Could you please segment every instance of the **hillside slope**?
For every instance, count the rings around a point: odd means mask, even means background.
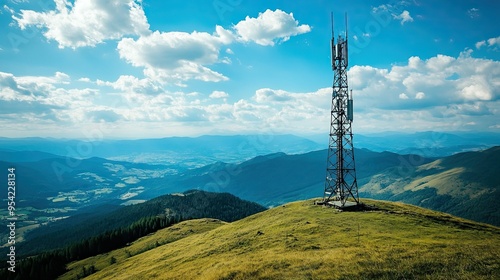
[[[87,259],[70,265],[71,271],[61,279],[69,279],[79,271],[88,272],[90,267],[93,274],[84,279],[371,279],[375,278],[390,279],[500,279],[500,228],[456,218],[449,215],[403,204],[377,201],[365,201],[372,208],[363,212],[340,212],[335,209],[313,205],[313,200],[292,203],[265,211],[229,224],[220,225],[213,230],[194,232],[182,238],[135,255],[123,256],[123,251],[114,251],[105,256]],[[165,241],[167,232],[158,233]]]
[[[361,196],[397,201],[401,201],[449,213],[463,217],[500,226],[500,208],[496,207],[500,198],[500,176],[498,176],[500,155],[500,147],[494,147],[487,150],[476,152],[466,152],[447,157],[425,164],[403,170],[395,168],[388,169],[372,177],[370,181],[361,188]]]

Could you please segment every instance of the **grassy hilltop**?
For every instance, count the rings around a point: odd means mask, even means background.
[[[232,223],[226,223],[211,219],[192,220],[178,224],[141,239],[127,247],[70,264],[68,272],[60,279],[75,279],[90,274],[86,279],[371,279],[500,279],[500,228],[473,222],[442,213],[404,204],[369,200],[362,200],[373,209],[361,212],[340,212],[335,209],[314,205],[312,200],[291,203],[262,212]]]

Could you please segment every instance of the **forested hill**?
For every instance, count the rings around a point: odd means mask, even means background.
[[[140,204],[126,206],[107,214],[82,221],[80,217],[71,217],[32,232],[26,236],[27,241],[20,246],[24,255],[37,253],[73,243],[110,231],[129,226],[143,218],[160,216],[173,222],[191,219],[202,218],[213,218],[231,222],[265,210],[266,208],[256,203],[246,201],[227,193],[214,193],[202,191],[192,190],[181,193],[161,196]]]

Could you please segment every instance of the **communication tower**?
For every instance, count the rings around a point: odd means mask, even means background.
[[[332,69],[334,73],[331,109],[331,116],[325,187],[324,192],[323,201],[319,203],[329,205],[341,208],[359,204],[359,197],[356,176],[352,129],[353,115],[353,107],[352,90],[349,92],[347,72],[348,62],[348,43],[347,20],[347,13],[345,16],[345,22],[346,26],[345,37],[339,35],[335,43],[333,20],[333,12],[331,18],[332,29],[331,48]]]

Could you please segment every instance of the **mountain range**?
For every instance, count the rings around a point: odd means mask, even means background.
[[[256,157],[240,163],[228,163],[218,162],[199,168],[172,170],[169,166],[108,160],[101,158],[76,159],[43,153],[35,153],[32,161],[24,161],[30,156],[23,152],[0,152],[7,158],[17,158],[25,162],[0,162],[0,168],[6,171],[8,167],[16,166],[17,185],[18,209],[22,217],[19,222],[19,240],[24,239],[24,234],[46,224],[73,216],[91,215],[93,208],[106,212],[122,205],[140,203],[164,194],[196,189],[215,192],[227,192],[247,200],[254,201],[268,207],[277,206],[287,202],[322,196],[324,186],[326,149],[302,154],[275,153]],[[500,210],[495,206],[500,198],[497,162],[500,157],[499,146],[482,151],[460,153],[442,158],[427,158],[417,155],[401,155],[389,152],[375,152],[364,149],[355,149],[358,183],[360,196],[364,197],[406,202],[481,222],[500,225]],[[6,227],[2,231],[2,243],[6,241]],[[6,217],[5,209],[0,209],[2,216]]]
[[[461,152],[483,150],[500,144],[500,134],[489,132],[450,132],[428,131],[411,133],[391,132],[384,132],[368,134],[358,134],[354,135],[354,146],[358,148],[365,148],[370,150],[379,152],[388,151],[400,154],[414,154],[426,157],[443,157],[452,155]],[[325,148],[328,144],[327,139],[323,135],[314,135],[308,138],[322,144]]]
[[[500,156],[500,147],[495,147],[482,151],[461,153],[440,159],[426,158],[416,155],[401,155],[389,152],[374,152],[363,149],[355,151],[359,192],[361,197],[382,199],[405,202],[449,213],[477,221],[500,225],[500,210],[496,206],[500,198],[500,181],[497,175]],[[323,195],[325,172],[326,149],[299,155],[276,154],[261,156],[237,165],[227,164],[219,164],[199,170],[193,170],[183,174],[172,176],[166,185],[181,185],[213,191],[222,191],[232,193],[240,197],[269,206],[274,206],[289,202]]]
[[[195,137],[175,137],[151,139],[119,140],[99,139],[97,136],[91,139],[76,140],[71,139],[33,138],[0,138],[0,151],[15,151],[34,152],[40,154],[33,159],[44,157],[42,153],[48,153],[70,158],[81,159],[96,157],[119,161],[168,165],[176,168],[181,167],[187,168],[200,167],[217,161],[238,162],[258,156],[276,152],[283,152],[291,154],[301,153],[322,148],[320,144],[302,137],[291,135],[281,135],[264,134],[260,135],[243,135],[223,136],[211,135]],[[13,161],[17,162],[27,157],[22,157]]]
[[[256,153],[270,151],[281,146],[287,139],[276,137],[248,136],[244,137],[213,137],[214,141],[209,146],[206,138],[193,138],[197,141],[207,141],[206,154],[210,154],[210,163],[197,168],[197,164],[184,164],[177,161],[163,164],[123,161],[96,157],[78,158],[53,154],[43,151],[24,151],[20,147],[30,150],[39,139],[26,139],[24,143],[11,141],[11,148],[17,145],[18,151],[3,147],[0,151],[0,169],[5,170],[10,167],[15,167],[17,184],[18,241],[22,241],[27,233],[37,234],[38,227],[55,223],[75,225],[76,221],[90,217],[99,218],[93,212],[97,210],[104,214],[126,205],[140,203],[165,194],[195,189],[216,192],[227,192],[268,207],[274,207],[288,202],[322,196],[325,176],[326,150],[319,150],[302,153],[289,154],[279,151],[271,154],[259,155],[247,160],[234,161],[241,154],[241,150],[231,151],[236,146],[244,146],[253,141]],[[460,153],[444,157],[426,157],[415,154],[399,154],[391,152],[376,152],[365,149],[355,149],[358,185],[361,197],[405,202],[440,211],[481,222],[500,225],[500,211],[496,205],[500,198],[498,173],[499,147]],[[289,150],[306,150],[314,147],[311,141],[292,136]],[[45,139],[46,143],[39,146],[65,150],[54,144],[64,140]],[[217,161],[214,150],[225,150],[227,162]],[[0,229],[2,245],[6,240],[7,228]],[[218,143],[234,143],[226,147],[216,148]],[[266,149],[263,143],[281,143]],[[8,215],[4,207],[0,212],[4,219]],[[72,139],[74,145],[81,143]],[[256,142],[261,141],[262,146],[257,146]],[[197,161],[195,156],[190,161]]]
[[[266,209],[278,217],[294,201],[321,197],[323,193],[327,152],[317,142],[299,137],[254,135],[250,136],[210,136],[194,138],[167,138],[163,139],[86,141],[57,139],[14,139],[0,138],[0,167],[5,173],[8,168],[16,168],[16,243],[25,255],[40,254],[44,268],[59,267],[58,274],[65,271],[61,267],[76,256],[85,257],[119,248],[120,253],[110,253],[100,257],[98,262],[83,260],[70,266],[69,278],[96,277],[116,277],[107,266],[130,262],[134,256],[125,244],[159,229],[185,220],[210,217],[211,219],[187,221],[177,228],[183,235],[175,234],[166,229],[137,241],[136,254],[149,259],[148,251],[179,241],[179,245],[198,233],[208,235],[233,225],[227,223]],[[425,225],[443,233],[450,227],[465,231],[457,235],[456,242],[468,242],[469,229],[485,236],[496,230],[492,227],[409,206],[366,200],[370,198],[408,203],[444,212],[475,221],[500,226],[500,209],[496,207],[500,198],[500,180],[497,176],[500,156],[500,146],[493,146],[496,135],[492,134],[475,144],[467,144],[474,135],[447,135],[443,141],[415,142],[397,143],[395,139],[406,139],[404,135],[397,134],[383,143],[383,136],[372,135],[362,141],[373,149],[355,148],[357,179],[360,197],[375,206],[364,211],[398,215],[388,222],[397,227],[408,228]],[[380,263],[381,270],[347,273],[347,278],[368,277],[420,278],[422,271],[445,278],[453,272],[438,272],[437,266],[444,264],[436,260],[427,267],[423,259],[411,258],[407,263]],[[268,265],[273,269],[260,268],[255,271],[251,268],[227,265],[232,269],[202,276],[215,279],[245,279],[256,273],[261,278],[278,278],[274,271],[290,267],[296,269],[297,263],[287,260],[283,267],[271,261]],[[261,253],[259,243],[234,243],[243,233],[234,234],[229,230],[221,236],[225,241],[216,246],[242,248]],[[256,230],[255,236],[263,236],[282,226],[266,216],[258,223],[269,223],[270,228],[258,229],[252,220],[236,225],[247,232]],[[478,256],[457,251],[484,265],[463,277],[476,278],[477,274],[496,275],[495,264]],[[70,245],[51,262],[49,250]],[[301,245],[318,250],[327,246],[309,240]],[[225,214],[246,209],[250,210],[230,220]],[[0,229],[1,244],[6,244],[7,228]],[[300,213],[309,217],[306,224],[315,224],[309,212],[301,208]],[[397,277],[389,268],[396,264],[403,273]],[[217,249],[213,254],[215,259],[221,254],[227,257],[227,251]],[[453,265],[466,268],[468,261],[457,260]],[[378,224],[368,232],[388,231]],[[414,244],[425,244],[427,239],[419,235]],[[190,255],[194,264],[206,257]],[[7,209],[0,209],[3,221],[8,216]],[[306,278],[323,278],[309,271]],[[288,230],[292,222],[285,219],[284,231]],[[193,245],[193,250],[205,251],[204,246]],[[145,267],[137,266],[148,276],[152,273]],[[144,240],[157,240],[143,248]],[[182,271],[193,270],[188,266],[179,266]],[[328,272],[328,268],[319,265],[318,270]],[[312,257],[309,266],[320,261]],[[294,235],[294,239],[301,240],[304,235]],[[450,250],[454,244],[441,244]],[[95,243],[95,250],[84,249]],[[294,218],[297,214],[292,211],[287,214]],[[245,251],[241,255],[254,258]],[[307,252],[301,249],[290,253]],[[115,238],[119,243],[107,242]],[[386,150],[383,145],[394,145]],[[366,247],[377,247],[375,242]],[[191,254],[189,250],[178,254]],[[398,238],[399,233],[389,235]],[[410,250],[414,254],[426,254]],[[406,235],[400,240],[409,240]],[[418,134],[424,138],[430,135]],[[233,194],[245,200],[236,199]],[[173,270],[179,276],[181,271]]]

